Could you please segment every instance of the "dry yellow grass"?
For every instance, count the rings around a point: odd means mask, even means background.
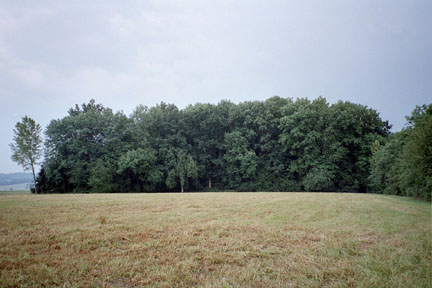
[[[431,204],[397,197],[377,195],[317,193],[186,193],[182,194],[86,194],[64,195],[0,195],[0,287],[47,287],[53,286],[72,287],[128,287],[132,286],[167,287],[431,287]]]

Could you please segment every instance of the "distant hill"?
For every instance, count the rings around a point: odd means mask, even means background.
[[[0,173],[0,186],[10,185],[21,184],[25,184],[32,183],[33,181],[32,174],[30,173]]]

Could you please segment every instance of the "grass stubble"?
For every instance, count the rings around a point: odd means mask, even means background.
[[[80,194],[58,195],[0,195],[0,287],[128,287],[132,286],[147,287],[408,287],[431,287],[431,273],[431,204],[394,196],[361,194],[313,193],[200,193],[162,194]]]

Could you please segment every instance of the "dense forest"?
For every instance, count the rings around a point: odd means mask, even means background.
[[[389,123],[381,119],[378,112],[363,105],[340,101],[331,105],[322,97],[313,100],[284,98],[276,96],[263,101],[244,102],[237,105],[226,100],[216,104],[197,104],[181,109],[172,104],[162,103],[153,107],[138,106],[130,116],[112,110],[92,100],[87,104],[77,105],[69,110],[67,117],[51,121],[45,132],[45,158],[37,180],[37,186],[43,193],[131,192],[172,191],[329,191],[370,192],[407,195],[430,200],[432,185],[432,147],[432,105],[417,107],[409,118],[406,128],[396,133],[391,133]]]

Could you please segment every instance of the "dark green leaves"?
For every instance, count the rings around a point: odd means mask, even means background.
[[[411,196],[431,201],[432,189],[432,105],[423,105],[415,108],[411,116],[407,118],[408,122],[408,126],[401,131],[390,137],[386,144],[378,147],[374,146],[374,154],[372,158],[372,169],[370,179],[372,187],[378,192],[389,194]]]
[[[46,155],[41,181],[52,192],[117,192],[205,190],[270,191],[342,191],[366,192],[371,190],[386,193],[430,197],[431,184],[431,105],[416,108],[409,120],[410,127],[401,132],[389,137],[390,126],[380,118],[378,112],[363,105],[340,101],[331,105],[322,96],[314,100],[302,99],[292,100],[276,96],[263,101],[254,101],[235,104],[225,100],[217,104],[195,104],[181,110],[172,104],[162,103],[153,107],[138,106],[129,118],[92,101],[69,110],[69,115],[61,119],[52,121],[46,131]]]

